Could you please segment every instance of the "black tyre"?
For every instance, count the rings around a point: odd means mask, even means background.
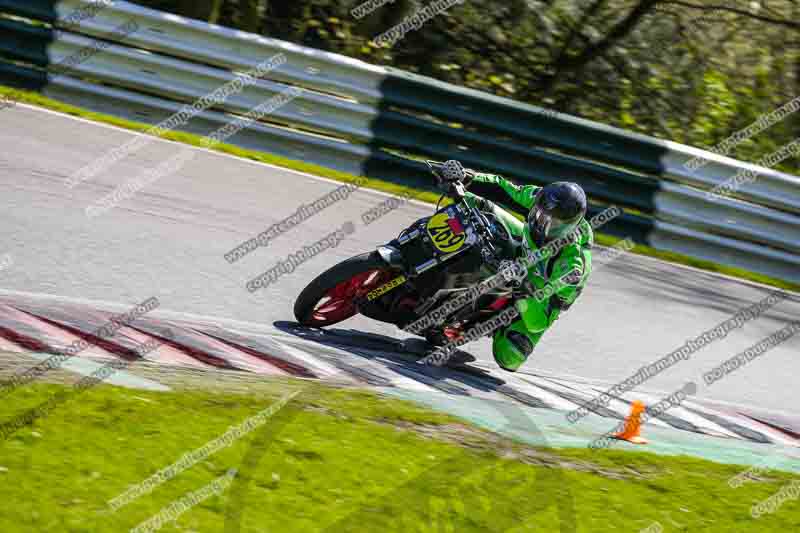
[[[297,297],[294,307],[294,313],[297,320],[301,325],[319,327],[335,324],[353,316],[358,312],[354,300],[392,279],[398,274],[383,261],[375,251],[350,258],[332,267],[315,278]]]

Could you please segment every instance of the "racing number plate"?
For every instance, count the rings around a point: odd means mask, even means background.
[[[440,251],[444,253],[451,253],[460,249],[466,240],[466,232],[463,231],[457,235],[453,230],[451,224],[448,223],[450,216],[445,212],[441,212],[431,217],[427,224],[427,231],[434,246]]]

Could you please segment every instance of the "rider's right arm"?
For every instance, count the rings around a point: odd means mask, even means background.
[[[526,217],[534,202],[534,196],[540,187],[532,185],[522,186],[518,186],[498,175],[486,174],[475,174],[469,186],[469,191],[474,194],[481,197],[504,206],[510,210],[517,212]]]

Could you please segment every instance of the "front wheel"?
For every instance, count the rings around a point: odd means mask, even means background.
[[[380,257],[376,252],[372,252],[353,257],[338,264],[316,277],[298,296],[294,306],[294,313],[298,322],[305,326],[322,327],[338,323],[357,314],[355,300],[387,282],[397,275]]]

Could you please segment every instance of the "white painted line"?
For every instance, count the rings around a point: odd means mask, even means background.
[[[666,409],[665,414],[670,415],[687,422],[691,423],[697,427],[716,435],[739,439],[743,439],[743,437],[701,416],[688,411],[681,406],[677,406]],[[640,400],[647,406],[652,406],[663,400],[665,396],[656,396],[637,394],[636,399]],[[726,419],[732,418],[720,415],[720,417]],[[630,396],[625,399],[630,400]],[[651,418],[652,422],[656,420]]]
[[[556,394],[538,387],[529,376],[521,375],[512,377],[515,382],[514,387],[533,396],[541,399],[548,404],[553,406],[557,410],[571,411],[577,407],[574,403]],[[504,381],[511,383],[511,379],[507,376],[503,376]]]
[[[288,344],[281,342],[274,337],[269,335],[262,335],[256,334],[252,337],[263,337],[274,343],[279,345],[279,349],[286,352],[307,364],[311,368],[317,371],[325,377],[338,378],[345,377],[348,382],[353,380],[341,370],[319,358],[313,356],[306,352]]]
[[[599,388],[605,392],[617,383],[599,380],[567,374],[561,376],[548,373],[542,373],[540,374],[528,374],[535,377],[540,377],[551,380],[556,383],[561,382],[562,386],[573,387],[580,385]],[[735,409],[750,411],[754,411],[788,417],[798,417],[800,413],[780,410],[763,408],[758,406],[708,398],[695,398],[696,401],[705,402],[722,405]],[[656,397],[662,398],[670,395],[676,391],[671,391],[648,389],[636,389],[634,393],[647,394]],[[595,397],[602,393],[595,393]]]
[[[691,408],[702,412],[712,414],[723,419],[730,421],[753,431],[762,434],[776,443],[787,446],[800,447],[800,443],[781,432],[742,415],[721,412],[697,403],[684,402]]]
[[[324,344],[326,349],[340,352],[342,359],[347,358],[348,364],[371,373],[381,376],[390,382],[392,386],[403,389],[425,392],[434,392],[437,390],[420,381],[408,377],[371,360],[363,360],[359,358],[355,358],[353,354],[344,349],[327,344]],[[318,347],[317,343],[303,339],[299,337],[293,337],[293,341],[308,346],[307,357],[313,357],[314,350]],[[296,352],[302,352],[298,347]],[[341,374],[343,371],[337,369]],[[286,346],[282,342],[281,346]]]
[[[208,325],[242,330],[249,335],[261,335],[272,339],[291,338],[295,340],[299,338],[262,323],[254,323],[220,317],[173,311],[168,311],[160,308],[149,313],[147,316],[165,320],[204,323]],[[128,311],[130,306],[140,302],[121,303],[68,297],[44,293],[35,293],[0,289],[0,296],[18,297],[72,304],[84,305],[108,311]],[[567,383],[560,385],[568,389],[571,387],[576,390],[581,390],[582,386],[597,386],[603,388],[600,381],[569,375],[563,377],[542,373],[537,374],[519,373],[517,377],[533,382],[539,379],[548,380],[544,385],[551,387],[561,381]],[[772,409],[767,409],[752,405],[729,402],[709,398],[704,400],[736,409],[790,417],[796,417],[798,413]],[[661,397],[668,395],[675,391],[656,391],[648,390],[641,393]],[[336,373],[341,374],[339,370],[335,369]]]
[[[46,293],[35,293],[0,289],[0,299],[4,296],[25,298],[71,304],[90,306],[100,310],[113,311],[127,311],[132,306],[142,302],[122,303],[71,297],[67,297]],[[257,331],[272,330],[275,329],[262,323],[254,323],[224,318],[181,312],[164,310],[160,308],[147,314],[147,317],[155,317],[165,320],[193,322],[198,322],[213,326],[224,322],[228,325]]]

